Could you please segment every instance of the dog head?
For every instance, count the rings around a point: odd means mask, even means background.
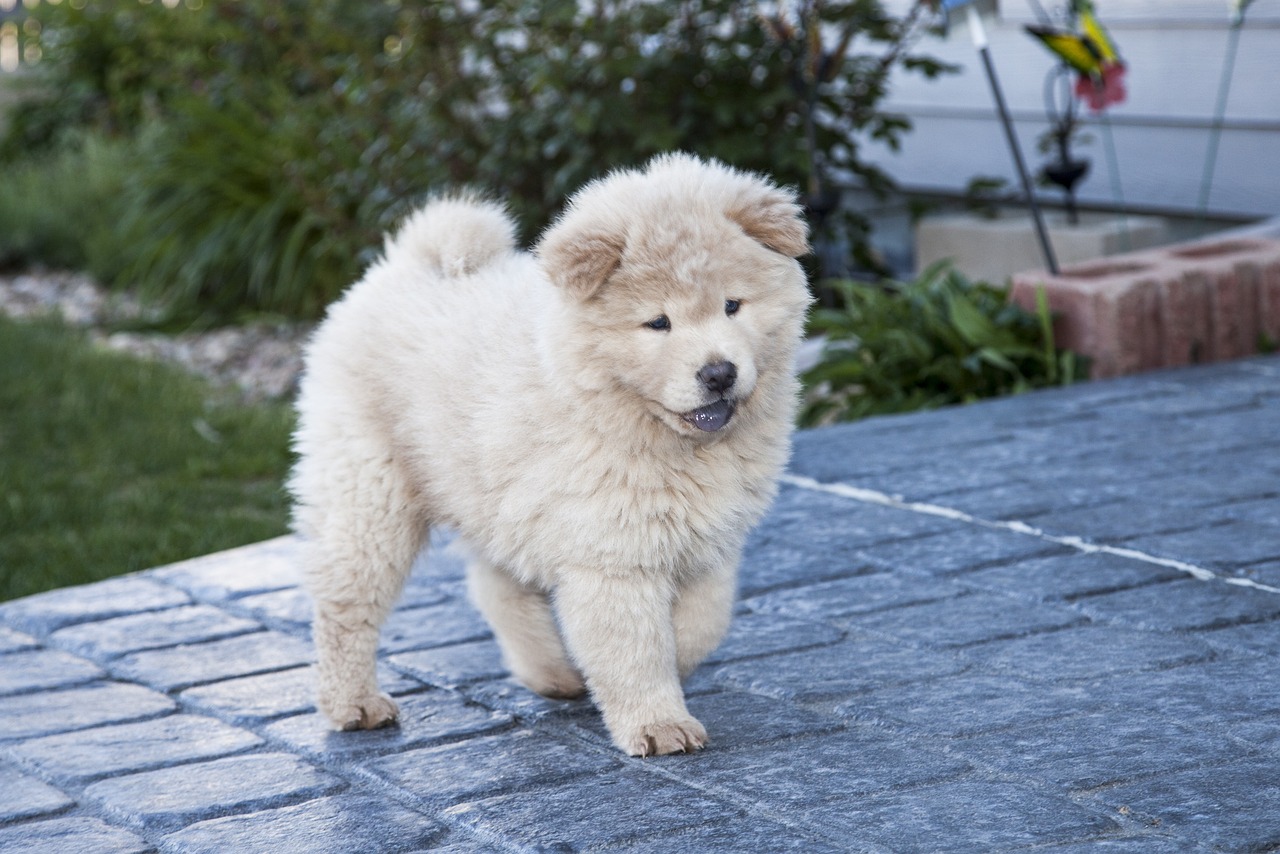
[[[663,155],[641,170],[622,170],[583,187],[535,249],[548,278],[565,292],[575,323],[588,329],[577,336],[576,366],[593,377],[596,384],[612,386],[643,401],[645,408],[675,431],[705,440],[727,431],[742,408],[749,406],[763,378],[788,377],[809,299],[804,277],[795,259],[808,252],[807,229],[794,196],[763,178],[686,155]]]

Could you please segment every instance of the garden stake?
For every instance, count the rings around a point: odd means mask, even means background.
[[[1233,18],[1228,35],[1227,49],[1222,70],[1213,123],[1211,127],[1208,147],[1201,184],[1197,213],[1197,221],[1203,221],[1207,212],[1213,174],[1215,169],[1218,145],[1224,121],[1226,104],[1230,88],[1243,21],[1244,4],[1241,4]]]
[[[991,57],[985,31],[976,8],[971,3],[966,8],[968,25],[975,46],[981,59],[996,103],[997,109],[1036,229],[1038,239],[1050,273],[1056,276],[1059,272],[1056,257],[1049,238],[1018,143],[1013,124],[1002,93]],[[950,7],[959,4],[953,0],[943,4]]]
[[[1116,213],[1120,226],[1121,247],[1124,252],[1130,250],[1130,236],[1124,211],[1125,210],[1117,157],[1109,117],[1107,112],[1103,111],[1098,115],[1103,129],[1104,147],[1107,153],[1108,165],[1112,187],[1112,192],[1116,207]]]

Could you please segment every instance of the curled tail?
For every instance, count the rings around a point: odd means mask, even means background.
[[[416,257],[447,275],[462,275],[476,271],[498,257],[515,250],[515,225],[501,204],[485,200],[474,194],[436,197],[407,217],[393,237],[388,241],[387,252],[404,252]]]

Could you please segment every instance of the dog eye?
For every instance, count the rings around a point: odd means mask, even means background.
[[[726,315],[731,316],[737,313],[740,308],[741,302],[735,299],[727,299],[724,308]]]
[[[659,315],[659,316],[647,322],[645,325],[649,328],[656,330],[669,330],[671,327],[671,323],[666,315]]]

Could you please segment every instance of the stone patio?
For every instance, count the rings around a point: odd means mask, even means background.
[[[463,597],[461,565],[441,538],[422,559],[383,639],[383,684],[401,699],[402,723],[392,730],[330,734],[311,708],[307,601],[297,586],[296,543],[288,537],[130,576],[0,604],[0,851],[41,852],[342,852],[608,850],[686,852],[989,851],[1118,852],[1273,851],[1280,846],[1280,357],[1270,357],[1144,375],[803,433],[776,508],[751,539],[742,570],[740,612],[724,645],[689,681],[690,704],[712,735],[701,754],[638,760],[615,752],[590,704],[544,701],[507,680],[488,630]]]

